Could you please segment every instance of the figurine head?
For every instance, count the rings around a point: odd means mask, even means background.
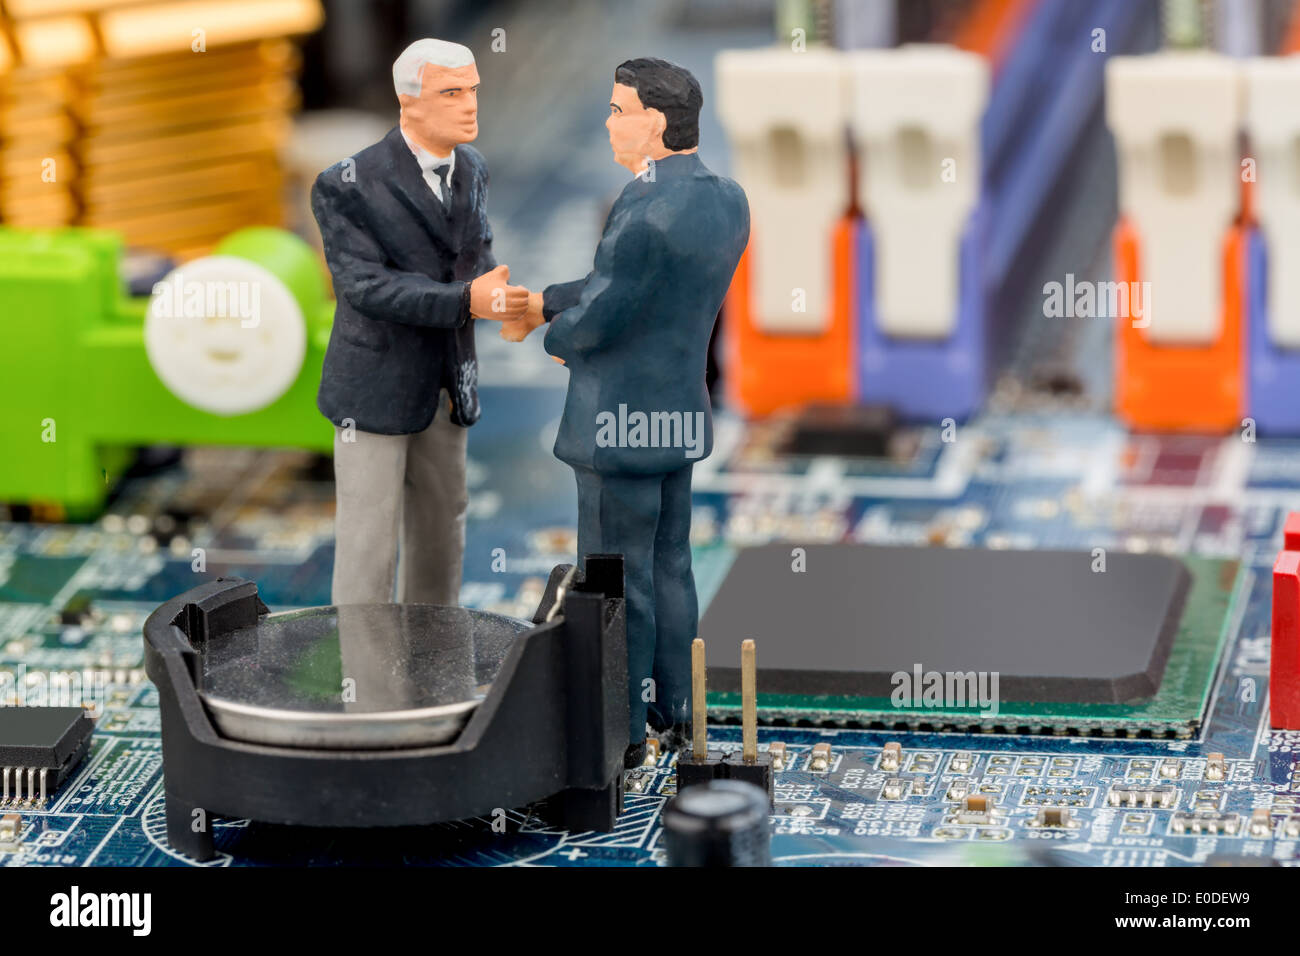
[[[408,46],[393,64],[394,85],[401,107],[401,127],[411,140],[437,157],[449,155],[456,146],[473,141],[477,135],[477,91],[480,80],[472,52],[466,46],[435,39],[420,39]]]
[[[698,82],[690,72],[675,64],[656,58],[638,58],[621,63],[616,69],[607,127],[616,162],[635,173],[641,172],[649,160],[657,160],[672,154],[695,152],[698,147],[699,131],[698,120],[703,95]]]

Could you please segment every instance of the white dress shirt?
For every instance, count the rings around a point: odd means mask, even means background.
[[[454,151],[447,157],[438,157],[416,144],[401,130],[404,139],[419,164],[423,178],[439,201],[450,204],[450,186],[455,164],[455,155]],[[446,167],[445,176],[448,187],[448,196],[444,199],[442,184],[437,171],[442,165]]]

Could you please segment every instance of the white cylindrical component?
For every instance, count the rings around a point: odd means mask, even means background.
[[[261,410],[281,397],[299,376],[306,350],[306,322],[299,304],[283,281],[261,265],[236,256],[209,256],[180,265],[155,286],[144,328],[145,349],[154,371],[172,394],[194,408],[220,415],[235,415]]]
[[[961,240],[980,193],[980,123],[989,95],[989,69],[984,57],[948,46],[910,45],[898,49],[856,52],[848,56],[852,123],[859,148],[859,195],[872,231],[874,251],[874,298],[879,327],[888,335],[916,339],[939,338],[952,334],[959,304]]]
[[[1132,221],[1140,238],[1140,281],[1149,282],[1148,325],[1142,332],[1154,343],[1176,345],[1207,345],[1219,339],[1222,319],[1222,248],[1225,232],[1239,210],[1241,185],[1238,142],[1241,108],[1240,72],[1234,60],[1214,53],[1173,51],[1133,57],[1115,57],[1106,64],[1106,120],[1115,138],[1118,157],[1120,211]]]
[[[841,53],[813,48],[800,53],[780,47],[719,52],[716,61],[719,114],[732,146],[735,176],[747,194],[751,216],[751,275],[754,324],[764,332],[816,334],[829,326],[833,289],[831,242],[833,229],[848,207],[847,126]]]
[[[1246,89],[1246,127],[1250,142],[1250,155],[1256,162],[1255,213],[1268,244],[1267,314],[1269,335],[1278,347],[1300,348],[1300,54],[1290,56],[1252,59],[1243,63]]]

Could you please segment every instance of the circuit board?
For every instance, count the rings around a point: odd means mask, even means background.
[[[1300,505],[1300,442],[1128,435],[1096,408],[1035,410],[1024,402],[994,403],[992,411],[945,438],[938,427],[903,428],[895,455],[881,459],[789,458],[776,452],[779,428],[719,416],[716,452],[696,469],[693,541],[702,607],[706,607],[738,548],[770,541],[923,544],[933,547],[1105,549],[1189,555],[1232,564],[1203,713],[1191,735],[1056,736],[1007,727],[968,733],[925,732],[875,723],[860,729],[761,726],[760,746],[784,740],[787,760],[776,776],[772,855],[778,865],[1056,862],[1075,865],[1156,866],[1300,860],[1300,734],[1267,729],[1270,574],[1284,514]],[[166,843],[158,695],[143,674],[141,625],[159,603],[223,573],[251,578],[272,610],[329,603],[333,493],[329,462],[301,452],[192,447],[176,462],[127,479],[100,520],[92,524],[0,523],[0,670],[17,676],[7,693],[39,704],[72,686],[104,695],[89,757],[43,809],[5,808],[23,819],[16,840],[0,844],[1,865],[191,865]],[[482,420],[470,433],[471,500],[462,603],[522,618],[531,617],[551,567],[575,557],[572,474],[549,454],[563,399],[562,379],[545,375],[525,384],[485,383]],[[318,830],[217,819],[215,865],[662,865],[659,813],[676,786],[670,753],[628,776],[625,812],[613,834],[569,833],[550,828],[527,808],[491,819],[414,829]],[[740,727],[719,723],[709,728],[711,746],[738,748]],[[988,797],[986,814],[962,814],[960,800],[971,793]],[[1067,809],[1065,825],[1042,825],[1044,809]],[[824,762],[811,752],[821,742],[831,747]]]

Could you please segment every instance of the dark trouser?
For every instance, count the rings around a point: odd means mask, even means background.
[[[692,570],[689,537],[691,514],[691,465],[667,474],[643,476],[613,476],[575,467],[578,491],[578,554],[581,562],[587,553],[616,553],[624,555],[631,744],[643,741],[647,720],[656,731],[689,719],[690,681],[690,647],[698,626],[698,603]]]

